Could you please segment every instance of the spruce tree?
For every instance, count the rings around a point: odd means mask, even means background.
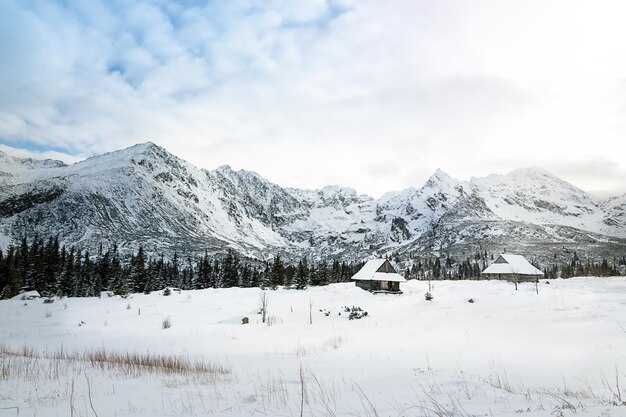
[[[115,295],[126,296],[128,293],[128,284],[117,252],[115,252],[112,259],[111,264],[111,271],[110,284],[109,288]]]
[[[294,285],[296,289],[304,289],[307,287],[309,279],[309,272],[306,258],[302,258],[299,262],[297,268],[294,280]]]
[[[74,248],[72,247],[69,253],[66,257],[65,261],[65,265],[61,275],[61,277],[58,294],[67,297],[76,295],[75,279],[74,266]]]
[[[279,285],[283,285],[285,277],[285,268],[280,255],[276,255],[273,260],[271,269],[270,274],[270,287],[273,289],[277,289]]]
[[[141,293],[145,292],[148,280],[147,275],[145,264],[145,258],[144,251],[141,245],[138,250],[137,255],[132,258],[131,262],[131,266],[130,279],[132,287],[132,291],[136,293]]]
[[[15,247],[10,246],[4,259],[0,273],[1,277],[0,278],[4,280],[4,288],[0,288],[0,298],[4,299],[13,297],[19,293],[20,287],[20,281],[17,273],[15,257]]]
[[[228,249],[227,254],[223,261],[222,287],[224,288],[233,287],[238,285],[238,258],[232,249]]]

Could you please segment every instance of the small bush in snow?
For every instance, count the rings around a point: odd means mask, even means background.
[[[162,329],[169,329],[172,325],[169,315],[167,318],[163,319],[162,324]]]
[[[433,296],[431,292],[427,292],[425,295],[425,300],[429,301],[433,300],[434,297]]]
[[[53,303],[54,303],[54,298],[50,297],[51,298],[45,298],[43,301],[44,304]]]
[[[469,300],[468,298],[468,303],[473,303],[476,301],[472,298],[470,298]]]
[[[348,319],[351,320],[360,319],[364,317],[368,316],[368,312],[363,310],[360,307],[356,306],[358,307],[353,306],[352,308],[345,307],[345,311],[349,313]]]
[[[171,295],[171,289],[169,288],[165,288],[162,294],[163,296],[167,296]]]

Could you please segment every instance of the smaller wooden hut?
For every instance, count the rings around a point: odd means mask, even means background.
[[[513,282],[536,282],[545,275],[543,272],[531,264],[522,255],[504,254],[500,254],[497,259],[482,272],[482,277],[489,279],[501,279]]]
[[[351,279],[355,281],[357,286],[363,289],[376,293],[396,293],[401,294],[399,284],[406,281],[402,276],[397,273],[391,264],[387,259],[372,259],[367,262]]]

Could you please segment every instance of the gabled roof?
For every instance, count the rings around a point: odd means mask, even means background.
[[[350,279],[355,280],[389,281],[400,282],[405,282],[406,280],[396,272],[387,259],[371,259]],[[383,272],[383,270],[389,270],[394,272]]]
[[[482,274],[506,274],[529,275],[545,275],[542,271],[532,265],[521,255],[505,254],[501,254],[497,259],[482,272]]]

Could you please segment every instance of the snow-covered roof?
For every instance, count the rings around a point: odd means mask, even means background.
[[[389,261],[386,259],[371,259],[352,277],[352,280],[363,280],[382,281],[405,282],[406,280],[393,269],[389,263],[389,267],[384,269],[390,269],[394,272],[382,272],[383,266]]]
[[[484,274],[506,274],[529,275],[545,275],[542,271],[532,265],[521,255],[505,254],[501,254],[497,259],[482,272]]]
[[[35,290],[33,290],[29,291],[23,292],[13,297],[12,299],[16,300],[21,299],[19,300],[27,299],[40,298],[40,296],[39,292]]]

